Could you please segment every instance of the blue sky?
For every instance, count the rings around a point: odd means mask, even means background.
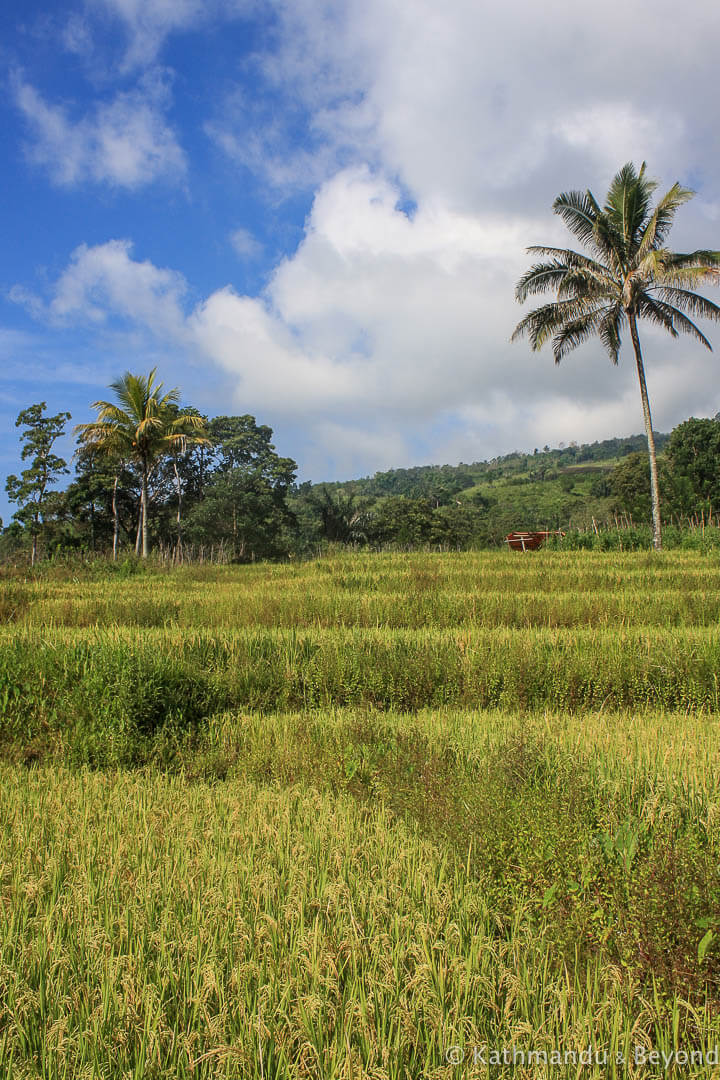
[[[250,412],[274,428],[278,450],[297,459],[303,479],[342,478],[413,463],[473,461],[511,450],[640,431],[643,423],[630,357],[614,371],[597,345],[588,344],[560,367],[507,340],[521,313],[513,301],[513,285],[527,264],[527,244],[567,242],[549,207],[558,191],[590,186],[599,196],[624,160],[643,161],[665,187],[679,178],[698,194],[679,214],[671,242],[677,248],[720,247],[720,149],[715,106],[720,19],[716,2],[697,0],[684,23],[672,4],[607,0],[601,24],[592,9],[555,0],[500,7],[471,0],[265,0],[73,0],[61,6],[10,2],[2,16],[3,239],[0,254],[0,474],[19,469],[16,413],[39,399],[83,422],[92,418],[90,406],[124,370],[145,372],[157,364],[161,378],[210,415]],[[645,351],[656,426],[666,430],[689,415],[713,415],[720,407],[715,357],[688,341],[670,342],[648,332]]]

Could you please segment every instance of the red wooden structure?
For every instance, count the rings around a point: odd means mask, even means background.
[[[549,536],[557,536],[564,537],[565,533],[559,530],[544,530],[542,531],[520,531],[512,532],[506,537],[505,541],[512,550],[527,551],[531,551],[538,550]]]

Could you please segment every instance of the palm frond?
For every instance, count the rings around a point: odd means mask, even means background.
[[[665,277],[667,270],[667,266],[671,253],[665,248],[648,250],[641,258],[639,250],[636,255],[633,268],[631,272],[635,278],[647,284],[656,282]]]
[[[113,403],[102,401],[96,401],[92,407],[98,410],[98,422],[103,422],[113,424],[119,427],[132,427],[134,423],[134,417],[130,416],[123,410]]]
[[[202,416],[198,414],[189,414],[185,413],[172,420],[170,426],[171,430],[184,432],[185,434],[198,433],[198,437],[204,437],[205,427],[205,422]]]
[[[178,404],[181,396],[179,388],[174,388],[167,392],[161,399],[157,399],[156,394],[155,396],[158,403],[158,407],[162,410],[166,410],[169,406]]]
[[[156,370],[152,370],[147,378],[135,375],[128,371],[119,379],[112,383],[110,388],[114,391],[116,397],[121,406],[123,406],[129,417],[133,417],[138,421],[142,419],[146,411],[147,402],[151,395],[151,388]]]
[[[608,309],[607,313],[598,326],[598,335],[612,362],[617,366],[619,359],[619,353],[621,345],[621,334],[626,322],[626,317],[621,304],[617,303]]]
[[[584,268],[570,269],[565,275],[558,288],[558,300],[574,298],[588,300],[607,300],[611,298],[619,298],[622,294],[622,284],[608,275],[598,275],[591,271]]]
[[[137,427],[136,431],[138,439],[149,436],[154,431],[159,431],[163,426],[163,417],[153,412],[140,421]]]
[[[562,262],[570,268],[584,268],[600,276],[605,275],[612,280],[608,267],[598,260],[589,257],[581,253],[568,249],[538,245],[533,245],[526,249],[528,253],[554,257]]]
[[[607,213],[598,214],[594,231],[594,243],[596,248],[601,254],[613,276],[617,278],[624,276],[627,270],[628,261],[623,237],[617,226]]]
[[[704,267],[717,270],[720,269],[720,251],[716,251],[705,249],[699,249],[689,253],[673,253],[669,261],[669,265],[673,267],[683,268],[690,267],[700,268]]]
[[[77,425],[74,430],[79,442],[86,446],[93,446],[110,454],[121,454],[132,451],[132,438],[127,429],[111,422],[96,421],[92,423]]]
[[[73,430],[76,435],[84,442],[91,442],[96,443],[106,439],[118,437],[119,433],[117,425],[105,422],[94,422],[90,423],[76,425]]]
[[[645,292],[639,296],[636,308],[638,316],[647,320],[665,329],[674,337],[679,337],[672,314],[661,300],[655,299]]]
[[[701,295],[688,290],[667,286],[657,287],[657,294],[663,301],[676,307],[681,311],[688,313],[692,315],[717,321],[720,320],[720,307]]]
[[[683,188],[677,181],[660,200],[644,228],[637,255],[638,260],[643,260],[650,251],[658,249],[663,243],[672,226],[675,214],[679,207],[691,199],[695,193],[689,189]]]
[[[627,263],[638,249],[642,231],[647,219],[652,195],[658,183],[645,176],[646,165],[643,163],[638,173],[632,162],[628,162],[620,169],[611,182],[604,208],[605,215],[620,239],[625,260]]]
[[[575,319],[565,321],[553,336],[552,345],[555,363],[559,364],[565,356],[597,333],[600,327],[605,324],[608,314],[608,307],[602,307],[588,312]]]
[[[533,264],[516,285],[515,295],[518,302],[522,303],[531,295],[535,295],[555,289],[559,289],[570,268],[560,260],[556,259],[550,262]]]
[[[570,191],[559,195],[553,202],[553,211],[560,216],[567,227],[583,244],[590,247],[594,246],[594,231],[599,208],[591,192]]]
[[[165,435],[163,440],[171,449],[184,451],[186,448],[189,437],[187,433],[181,432],[170,432]]]
[[[595,306],[581,300],[574,299],[554,302],[536,309],[525,316],[517,326],[511,338],[511,342],[527,335],[532,351],[537,351],[555,334],[567,323],[579,321],[595,310]]]
[[[198,414],[186,413],[174,418],[169,424],[166,430],[165,441],[174,452],[184,452],[189,445],[198,446],[210,445],[211,441],[207,436],[203,417]]]
[[[663,268],[662,283],[684,288],[701,284],[720,285],[720,252],[707,250],[700,250],[690,253],[677,253],[667,252]]]
[[[678,337],[681,332],[693,337],[712,352],[712,347],[709,341],[699,328],[678,308],[661,300],[645,297],[639,309],[639,313],[645,318],[649,318],[657,324],[664,325],[669,331],[673,337]]]

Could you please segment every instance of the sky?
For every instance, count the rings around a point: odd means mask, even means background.
[[[72,424],[93,420],[92,402],[112,396],[108,385],[126,371],[145,374],[155,365],[163,382],[207,415],[250,413],[274,430],[277,450],[298,462],[300,479],[347,479],[394,467],[479,461],[512,451],[640,432],[644,427],[630,343],[614,369],[598,342],[588,342],[555,368],[552,355],[509,340],[524,311],[514,301],[514,285],[529,264],[527,245],[574,245],[551,207],[557,193],[589,188],[601,199],[621,164],[644,161],[663,191],[678,179],[697,194],[678,214],[670,240],[674,249],[720,248],[720,128],[717,122],[717,57],[720,51],[720,6],[716,0],[696,0],[683,11],[667,0],[606,0],[600,7],[555,0],[493,4],[481,0],[145,0],[9,0],[0,16],[2,182],[0,266],[0,477],[21,468],[15,417],[34,401],[72,414]],[[689,416],[711,416],[720,409],[717,357],[687,337],[675,341],[646,327],[644,346],[655,428],[666,431]],[[702,327],[720,347],[720,326]],[[69,435],[60,449],[70,458],[74,444]]]

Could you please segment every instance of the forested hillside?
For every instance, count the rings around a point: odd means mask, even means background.
[[[586,444],[537,448],[527,454],[519,451],[483,462],[422,466],[378,472],[374,476],[340,483],[300,486],[295,496],[301,513],[308,507],[320,515],[324,534],[331,539],[416,545],[441,543],[462,547],[473,541],[493,545],[514,529],[589,529],[607,524],[632,524],[643,519],[650,484],[641,468],[632,472],[632,484],[616,490],[619,464],[647,458],[645,436],[637,435]],[[668,445],[669,434],[656,434],[658,449]]]

